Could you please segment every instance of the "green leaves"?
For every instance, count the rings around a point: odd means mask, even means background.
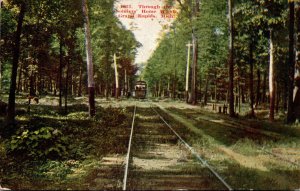
[[[118,72],[121,74],[125,73],[123,69],[126,68],[127,70],[127,75],[132,76],[136,72],[133,64],[137,49],[140,45],[135,38],[132,32],[126,29],[116,17],[114,13],[114,6],[115,0],[109,0],[103,1],[91,0],[89,3],[90,12],[91,35],[93,54],[93,58],[95,66],[95,77],[96,83],[102,84],[105,82],[114,82],[113,75],[113,69],[112,64],[113,58],[113,54],[116,53],[118,57],[118,64],[121,70]],[[84,46],[83,42],[83,38],[81,32],[77,34],[78,42],[80,42],[80,50],[82,50]],[[130,65],[122,61],[130,58]],[[124,81],[123,76],[120,76],[120,81]],[[81,51],[81,56],[84,57],[84,51]]]
[[[168,33],[161,36],[160,44],[151,57],[144,72],[145,79],[148,81],[150,87],[154,88],[161,79],[164,83],[165,88],[170,77],[173,80],[175,64],[176,62],[176,73],[180,91],[184,89],[185,75],[187,59],[187,48],[186,44],[190,41],[191,42],[192,27],[194,28],[198,41],[198,53],[199,57],[200,73],[203,73],[211,67],[215,67],[226,62],[227,56],[227,32],[226,7],[226,1],[220,1],[214,0],[212,1],[201,1],[200,12],[191,24],[189,16],[186,10],[182,10],[178,18],[174,23],[176,30],[176,35],[171,28]],[[189,4],[184,4],[183,9],[190,6]]]
[[[27,129],[23,131],[19,131],[16,135],[12,136],[11,140],[7,142],[8,154],[16,154],[18,153],[22,155],[26,155],[33,158],[40,157],[52,157],[56,156],[63,157],[66,153],[66,147],[68,139],[61,134],[63,133],[59,130],[51,127],[43,127],[37,130],[31,131]]]

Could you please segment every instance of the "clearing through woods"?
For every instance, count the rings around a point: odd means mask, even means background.
[[[183,102],[168,100],[153,101],[149,100],[114,100],[96,99],[97,109],[95,120],[90,120],[86,114],[87,106],[81,103],[87,103],[86,98],[77,98],[70,102],[69,115],[63,116],[56,113],[56,109],[52,104],[57,102],[56,98],[46,97],[40,99],[40,104],[32,104],[30,115],[20,114],[17,118],[24,129],[31,127],[35,130],[45,126],[54,128],[62,132],[61,136],[74,141],[68,146],[63,144],[68,154],[59,160],[48,158],[26,159],[26,155],[22,156],[23,163],[16,162],[20,156],[10,157],[11,153],[3,154],[5,142],[1,143],[1,186],[13,189],[122,189],[123,182],[125,161],[133,112],[133,105],[137,105],[137,115],[134,129],[132,150],[128,174],[127,189],[225,189],[223,185],[205,168],[199,163],[169,129],[161,123],[160,118],[151,110],[150,105],[154,105],[163,118],[177,131],[179,135],[223,177],[229,185],[236,189],[300,189],[300,140],[299,127],[288,127],[278,123],[274,123],[242,117],[235,119],[230,119],[227,115],[215,113],[201,107],[188,105]],[[20,109],[27,107],[23,100],[18,100]]]

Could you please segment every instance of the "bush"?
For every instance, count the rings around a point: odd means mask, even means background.
[[[120,108],[107,107],[106,109],[96,113],[96,118],[100,118],[102,123],[104,127],[115,127],[119,126],[125,122],[127,117],[126,118],[125,110]]]
[[[60,161],[47,160],[42,164],[36,167],[32,173],[34,177],[43,178],[48,180],[46,181],[50,181],[52,180],[56,181],[58,180],[62,180],[66,179],[67,175],[72,173],[74,168],[78,167],[79,166],[79,162],[74,160]]]
[[[31,131],[27,129],[22,131],[18,131],[16,135],[12,136],[10,140],[6,143],[7,147],[8,154],[12,154],[16,156],[22,156],[26,155],[31,158],[43,157],[50,158],[64,157],[67,154],[66,149],[67,141],[67,137],[63,136],[62,132],[60,130],[49,127],[43,127],[37,130]]]

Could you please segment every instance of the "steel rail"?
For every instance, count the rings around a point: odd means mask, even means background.
[[[165,120],[153,107],[151,107],[159,116],[162,121],[164,121],[164,122],[170,129],[180,140],[191,152],[203,165],[209,169],[228,190],[233,190],[233,188],[217,173],[208,163],[205,159],[204,159],[185,141],[183,139]]]
[[[136,111],[136,105],[135,103],[133,118],[132,122],[131,129],[130,137],[128,145],[128,150],[126,158],[125,173],[124,171],[123,185],[122,189],[125,190],[126,190],[127,182],[128,171],[129,165],[130,153],[131,149],[131,145],[133,134],[134,126]]]

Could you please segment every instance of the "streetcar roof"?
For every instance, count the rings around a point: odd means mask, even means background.
[[[144,81],[138,81],[134,84],[139,85],[146,85],[146,82]]]

